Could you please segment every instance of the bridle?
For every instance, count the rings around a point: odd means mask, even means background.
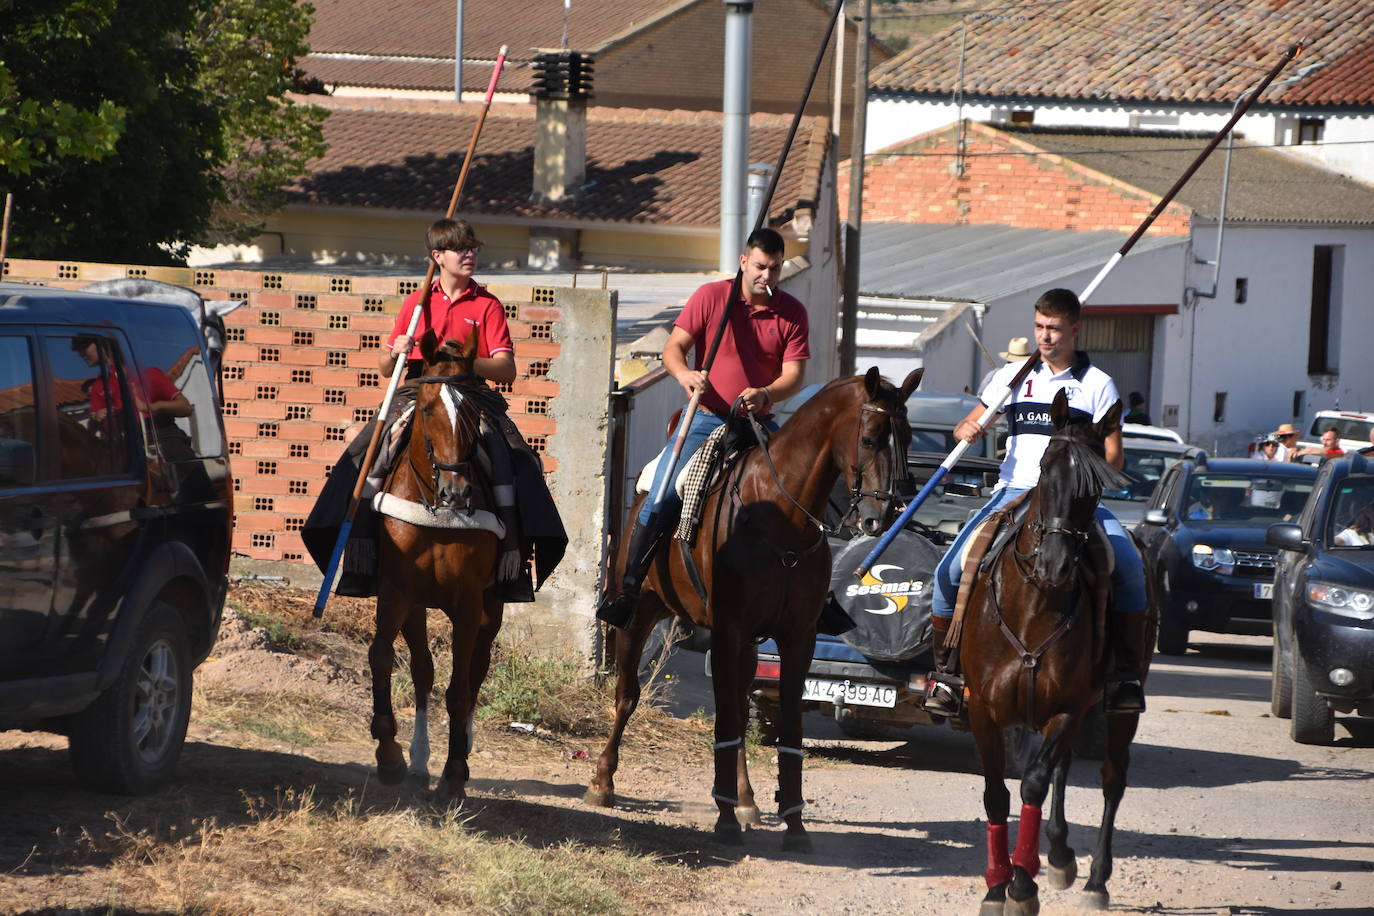
[[[433,443],[424,424],[419,422],[417,417],[417,424],[431,469],[428,477],[415,465],[412,453],[407,449],[407,459],[420,492],[419,501],[432,515],[441,510],[465,510],[470,516],[475,508],[468,499],[458,506],[442,505],[439,497],[441,472],[455,473],[468,480],[472,477],[470,456],[479,437],[475,433],[470,439],[464,459],[454,462],[444,462],[437,459]],[[458,399],[455,409],[455,434],[458,422],[463,419],[461,409],[464,400],[461,393],[452,389],[456,386],[471,382],[480,378],[475,372],[469,372],[450,375],[417,377],[414,381],[417,387],[422,384],[439,384],[445,386],[445,391]],[[429,492],[423,484],[427,479],[429,484]]]
[[[1042,552],[1047,536],[1056,535],[1068,538],[1070,542],[1070,554],[1076,568],[1090,536],[1091,524],[1084,528],[1075,527],[1072,521],[1066,517],[1053,516],[1046,520],[1043,515],[1043,502],[1036,500],[1036,518],[1026,523],[1032,534],[1032,545],[1026,553],[1021,552],[1014,541],[1010,547],[1018,572],[1025,583],[1044,590],[1044,585],[1036,571],[1035,558]],[[1074,450],[1081,444],[1074,437],[1059,433],[1050,436],[1050,442],[1061,441],[1067,444],[1071,472],[1075,468],[1078,460]]]

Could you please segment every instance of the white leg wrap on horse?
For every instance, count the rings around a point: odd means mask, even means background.
[[[779,818],[785,818],[795,814],[801,813],[805,808],[805,802],[799,802],[799,803],[790,808],[784,810],[779,813]]]
[[[804,758],[806,755],[802,748],[796,748],[780,745],[776,746],[776,751],[781,754],[789,754]]]
[[[726,796],[719,793],[713,792],[712,795],[713,800],[722,803],[728,804],[735,807],[739,805],[738,797]]]
[[[742,744],[742,738],[737,738],[735,739],[726,741],[716,742],[713,747],[714,751],[719,751],[733,748]]]
[[[428,739],[427,708],[416,708],[414,728],[410,750],[411,761],[407,772],[428,776],[428,763],[430,755],[430,747]]]

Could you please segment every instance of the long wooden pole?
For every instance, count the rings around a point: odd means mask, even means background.
[[[1108,261],[1079,296],[1080,302],[1085,302],[1110,272],[1138,241],[1220,142],[1226,137],[1243,114],[1302,48],[1300,42],[1289,47],[1280,60],[1253,90],[1247,90],[1249,97],[1232,115],[1121,247]],[[970,442],[960,441],[916,496],[881,537],[854,572],[855,578],[861,578],[876,562],[919,507],[968,449]],[[981,414],[977,422],[985,431],[1002,407],[1041,359],[1037,350],[1025,363],[1008,385]]]
[[[0,278],[3,278],[3,270],[8,248],[13,204],[13,192],[7,192],[5,196],[5,202],[3,216],[3,221],[0,225]]]
[[[740,295],[743,270],[739,269],[736,273],[709,347],[699,370],[703,378],[703,385],[694,393],[682,414],[671,451],[666,458],[666,466],[652,497],[653,509],[648,523],[651,528],[657,521],[658,509],[673,479],[686,439],[699,404],[733,307]],[[821,41],[806,85],[783,145],[777,165],[772,173],[769,185],[761,201],[751,235],[766,223],[771,204],[793,142],[843,4],[837,1]]]
[[[321,617],[333,587],[339,564],[361,500],[368,473],[375,460],[384,431],[383,426],[405,368],[407,354],[398,354],[383,401],[375,418],[376,423],[354,486],[347,511],[329,561],[313,611],[315,617]],[[445,215],[449,219],[454,215],[474,157],[477,144],[507,56],[507,46],[503,45],[500,49],[479,115],[473,130]],[[413,338],[421,315],[428,308],[437,264],[430,256],[419,300],[412,311],[406,334],[407,338]]]

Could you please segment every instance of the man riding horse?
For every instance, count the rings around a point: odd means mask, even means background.
[[[1082,422],[1098,422],[1120,398],[1111,376],[1090,363],[1088,354],[1073,348],[1080,328],[1080,302],[1072,290],[1051,289],[1035,302],[1035,337],[1041,361],[1012,394],[1006,409],[1010,434],[997,488],[988,503],[965,525],[936,568],[932,607],[936,676],[931,679],[925,709],[940,716],[958,715],[963,683],[957,678],[957,647],[945,639],[952,623],[966,544],[985,518],[1038,484],[1040,461],[1053,430],[1049,407],[1060,390],[1066,394],[1071,416]],[[1095,514],[1109,541],[1114,555],[1112,612],[1108,614],[1107,633],[1115,663],[1108,675],[1107,711],[1137,714],[1145,709],[1140,670],[1149,648],[1144,645],[1147,601],[1143,565],[1137,548],[1118,520],[1099,503]],[[973,443],[987,432],[976,422],[988,404],[1007,387],[1024,362],[1018,360],[994,371],[983,391],[980,404],[954,427],[955,437]],[[1118,469],[1125,464],[1119,428],[1105,439],[1106,460]]]
[[[662,354],[663,365],[691,397],[701,390],[700,408],[692,419],[681,454],[679,471],[715,430],[726,423],[736,399],[770,431],[779,428],[771,417],[773,404],[793,395],[803,386],[805,362],[809,357],[809,324],[804,304],[776,287],[784,258],[784,241],[777,231],[763,227],[750,234],[740,258],[742,302],[734,303],[709,379],[701,370],[712,332],[719,322],[733,283],[728,279],[705,284],[690,297],[675,323]],[[679,504],[674,486],[660,487],[671,443],[659,457],[652,489],[633,525],[625,571],[619,590],[611,589],[597,609],[597,618],[614,626],[627,626],[661,531],[673,522]],[[652,495],[664,491],[662,503],[656,504]],[[688,352],[695,349],[694,363],[688,364]]]

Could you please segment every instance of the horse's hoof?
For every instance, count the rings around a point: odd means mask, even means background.
[[[601,790],[594,787],[589,787],[584,794],[584,803],[590,806],[610,808],[614,807],[616,799],[613,790]]]
[[[733,846],[742,846],[744,842],[743,832],[738,825],[729,825],[717,823],[713,829],[713,833],[716,840],[723,844]]]
[[[1085,909],[1100,911],[1104,911],[1108,909],[1110,900],[1109,893],[1105,890],[1085,890],[1081,895],[1081,906]]]
[[[430,787],[430,778],[428,773],[424,772],[411,771],[406,774],[405,781],[408,786],[419,791],[428,791]]]
[[[405,762],[401,761],[389,764],[378,761],[378,776],[381,783],[388,786],[395,786],[400,784],[404,781],[407,772]]]
[[[1076,859],[1070,858],[1064,867],[1058,867],[1051,864],[1047,866],[1047,882],[1050,888],[1057,890],[1063,890],[1072,886],[1076,879],[1077,875]]]
[[[441,778],[434,792],[434,802],[441,806],[461,806],[466,800],[465,790],[460,786],[455,789],[449,781]]]
[[[1009,894],[1002,910],[1003,916],[1037,916],[1040,910],[1040,904],[1038,895],[1029,897],[1024,900],[1018,901]]]
[[[804,832],[800,832],[794,833],[789,831],[784,834],[783,843],[783,850],[786,852],[794,852],[806,854],[811,853],[813,849],[811,840],[808,834]]]
[[[735,808],[735,816],[741,827],[747,829],[760,826],[762,825],[761,815],[758,808],[754,806],[742,806]]]
[[[994,900],[984,899],[981,903],[979,916],[1003,916],[1004,912],[1004,900]]]

